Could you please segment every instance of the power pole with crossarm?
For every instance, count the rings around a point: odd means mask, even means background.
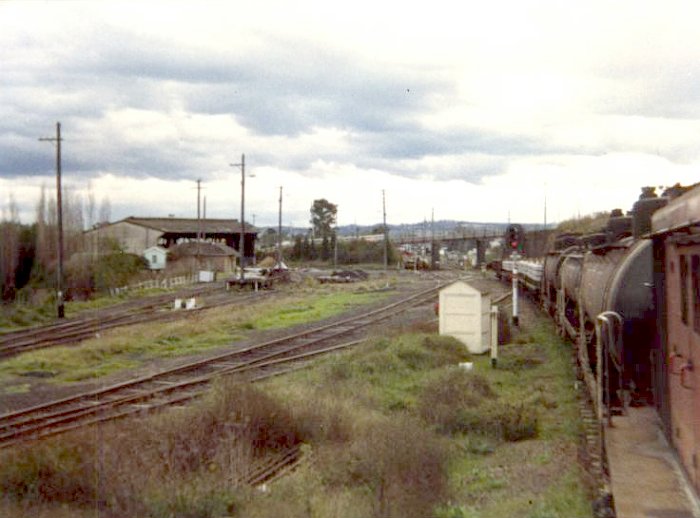
[[[57,269],[57,314],[58,318],[65,318],[65,313],[63,287],[63,234],[62,201],[61,174],[61,125],[59,121],[56,124],[56,137],[43,137],[38,139],[42,141],[56,142],[56,174],[57,196],[57,229],[58,235],[57,256],[58,260]]]

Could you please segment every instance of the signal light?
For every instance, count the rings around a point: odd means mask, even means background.
[[[505,237],[505,242],[512,252],[523,252],[524,248],[524,235],[522,227],[519,225],[514,224],[508,226]]]

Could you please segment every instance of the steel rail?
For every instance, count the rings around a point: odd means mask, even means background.
[[[68,329],[76,325],[92,322],[99,322],[115,314],[120,315],[130,314],[135,311],[161,306],[176,298],[183,298],[195,296],[215,291],[224,287],[223,283],[217,283],[213,285],[202,286],[184,289],[176,292],[157,295],[127,301],[107,307],[91,310],[74,317],[69,318],[65,320],[43,324],[26,328],[7,331],[0,331],[0,344],[6,343],[14,339],[34,336],[43,334],[49,331]]]
[[[0,360],[28,351],[62,345],[73,344],[94,337],[97,333],[120,327],[128,326],[156,320],[176,320],[194,312],[198,312],[224,306],[247,302],[256,298],[262,298],[274,292],[260,292],[255,294],[242,297],[233,297],[227,294],[214,294],[204,298],[204,305],[187,311],[164,310],[159,312],[158,309],[165,309],[162,303],[145,306],[147,310],[137,313],[132,310],[98,319],[94,319],[77,321],[68,326],[64,325],[64,330],[57,332],[53,329],[45,329],[29,333],[24,337],[8,339],[0,339]],[[170,302],[174,296],[170,295],[166,301]]]
[[[438,285],[395,302],[345,319],[226,353],[151,375],[55,401],[16,411],[0,416],[0,449],[24,440],[52,435],[91,424],[165,406],[182,403],[200,395],[215,377],[251,369],[256,365],[260,368],[271,365],[295,361],[355,343],[337,344],[314,351],[307,351],[314,344],[320,344],[357,331],[372,324],[397,314],[405,307],[409,307],[432,297],[441,286]],[[153,401],[148,405],[137,405],[159,397],[165,398],[160,402]],[[283,350],[264,351],[275,346]],[[185,380],[179,380],[179,376],[186,376]]]

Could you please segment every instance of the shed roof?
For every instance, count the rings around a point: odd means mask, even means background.
[[[153,252],[159,252],[164,254],[168,252],[167,249],[164,248],[160,246],[155,245],[145,249],[143,253],[145,254]]]
[[[196,233],[200,230],[207,233],[227,234],[234,233],[240,233],[241,229],[240,222],[236,219],[202,219],[201,221],[194,218],[166,218],[144,217],[137,217],[130,216],[121,221],[157,230],[166,233]],[[246,234],[257,233],[257,229],[247,222],[245,228]]]
[[[461,280],[458,280],[441,289],[440,292],[447,292],[470,293],[481,293],[480,291],[471,285]]]
[[[239,256],[238,252],[234,249],[224,244],[208,242],[204,241],[200,242],[190,241],[191,242],[180,243],[171,249],[172,254],[177,257],[192,256],[198,255],[203,256],[214,257]]]

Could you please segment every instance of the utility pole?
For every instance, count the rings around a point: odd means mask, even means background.
[[[201,213],[200,209],[201,179],[197,179],[197,234],[196,239],[197,243],[196,256],[196,269],[199,270],[200,258],[200,246],[202,230]]]
[[[200,208],[201,190],[201,179],[196,179],[197,187],[197,235],[196,239],[199,241],[201,233],[201,212]]]
[[[245,279],[244,271],[245,261],[244,243],[245,227],[244,213],[245,197],[245,155],[241,154],[241,162],[237,164],[229,164],[233,167],[241,167],[241,223],[239,243],[240,265],[240,280],[242,284]]]
[[[424,218],[422,230],[422,245],[421,247],[422,255],[427,255],[428,242],[427,237],[427,220],[424,214]]]
[[[388,238],[386,220],[386,207],[385,192],[386,191],[382,190],[383,212],[383,220],[384,242],[384,257],[383,255],[384,270],[385,274],[387,273],[388,263]]]
[[[277,248],[277,266],[280,270],[282,267],[282,202],[283,198],[282,195],[284,187],[280,186],[279,191],[279,202],[278,225]]]
[[[436,265],[435,264],[435,238],[434,215],[434,208],[432,208],[431,217],[431,270],[435,270]]]
[[[56,174],[57,196],[57,216],[58,248],[57,253],[58,257],[57,274],[57,314],[59,319],[65,318],[63,286],[63,238],[62,203],[61,172],[61,125],[59,121],[56,124],[56,137],[43,137],[38,140],[45,141],[56,142]]]
[[[338,268],[337,267],[338,245],[338,233],[337,231],[338,227],[337,212],[337,208],[336,210],[336,221],[334,233],[334,269]]]

